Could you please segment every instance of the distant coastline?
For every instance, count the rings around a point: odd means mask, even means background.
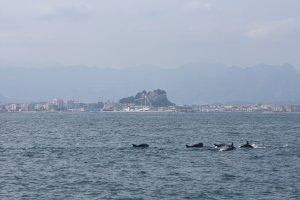
[[[229,112],[245,112],[252,113],[256,112],[265,113],[293,113],[300,112],[300,105],[276,104],[241,104],[237,105],[231,104],[219,104],[197,105],[177,105],[161,107],[156,107],[145,105],[138,105],[122,104],[114,102],[110,102],[84,103],[77,101],[72,100],[64,101],[60,99],[55,99],[49,102],[31,103],[16,103],[0,104],[0,113],[25,112],[50,112],[48,113],[57,112],[70,112],[68,113],[77,112],[124,112],[128,113],[141,112],[173,112],[194,113],[198,112],[207,113],[216,112],[214,113]]]
[[[192,105],[177,105],[168,99],[166,90],[156,89],[148,92],[144,90],[133,96],[126,97],[121,99],[117,102],[110,101],[104,102],[85,103],[74,99],[64,100],[59,98],[55,98],[48,102],[17,103],[9,103],[1,105],[0,102],[0,113],[11,112],[289,112],[287,113],[296,112],[300,112],[300,104],[293,105],[291,104],[233,104],[235,103],[222,104]]]

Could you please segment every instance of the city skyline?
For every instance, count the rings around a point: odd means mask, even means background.
[[[108,101],[106,102],[102,102],[86,103],[73,99],[64,100],[59,98],[54,98],[47,102],[14,103],[0,104],[0,113],[13,112],[81,112],[202,112],[206,113],[215,112],[268,112],[276,113],[289,112],[300,112],[300,104],[262,104],[264,103],[256,104],[237,104],[233,103],[198,105],[180,105],[172,104],[168,105],[154,106],[149,102],[143,101],[143,100],[139,103],[128,102],[122,101],[122,99],[117,102]],[[146,100],[147,100],[147,97],[142,97]]]

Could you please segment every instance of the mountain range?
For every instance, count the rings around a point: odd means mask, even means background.
[[[144,90],[151,90],[159,88],[165,90],[168,94],[169,100],[178,104],[198,104],[221,103],[300,103],[300,73],[292,66],[287,64],[283,65],[273,65],[261,64],[247,68],[231,67],[220,64],[190,64],[174,69],[164,69],[156,67],[141,67],[122,69],[108,69],[80,66],[72,67],[30,68],[4,67],[0,67],[0,95],[0,102],[14,101],[47,101],[52,98],[56,97],[60,97],[64,99],[74,98],[86,102],[111,100],[116,101],[123,98]],[[8,96],[11,98],[4,98]]]

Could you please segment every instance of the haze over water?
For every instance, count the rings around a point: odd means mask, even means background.
[[[300,191],[299,146],[300,114],[227,113],[71,113],[2,113],[0,117],[0,199],[173,199],[299,199]],[[227,152],[221,152],[213,148],[213,143],[229,143],[233,142],[236,147],[245,143],[247,139],[258,148],[252,149],[238,149]],[[184,144],[191,144],[203,141],[205,147],[195,150],[186,149]],[[131,143],[147,143],[151,146],[146,149],[136,149],[131,147]]]

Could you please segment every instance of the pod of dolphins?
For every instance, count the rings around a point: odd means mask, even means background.
[[[227,151],[234,150],[235,148],[232,141],[232,143],[230,144],[223,144],[225,143],[218,144],[214,144],[215,148],[217,148],[221,151]],[[203,143],[195,143],[197,144],[187,145],[186,144],[186,148],[202,148],[204,146]],[[149,145],[145,143],[141,143],[143,144],[133,144],[131,145],[135,148],[145,148],[149,147]],[[241,145],[240,148],[254,148],[247,140],[246,144]]]

